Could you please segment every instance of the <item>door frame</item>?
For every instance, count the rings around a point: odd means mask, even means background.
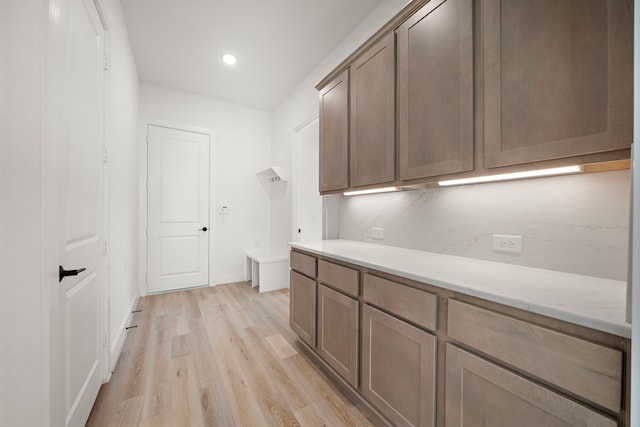
[[[215,286],[215,236],[216,228],[212,221],[216,203],[216,170],[215,166],[216,152],[216,132],[212,129],[141,116],[139,120],[139,224],[139,252],[138,279],[140,295],[145,297],[148,293],[147,273],[148,269],[147,227],[148,223],[148,194],[147,187],[148,167],[147,132],[148,126],[155,126],[190,132],[201,133],[209,136],[209,216],[208,220],[210,233],[208,233],[209,243],[209,269],[208,276],[209,286]]]
[[[297,178],[299,172],[299,168],[297,164],[297,156],[299,152],[300,133],[302,129],[311,123],[315,120],[319,120],[319,112],[316,112],[310,117],[291,130],[291,182],[292,186],[291,193],[291,241],[296,241],[297,230],[298,199],[297,194],[299,185]],[[332,197],[322,196],[322,239],[338,238],[338,224],[337,220],[338,208],[338,196]]]

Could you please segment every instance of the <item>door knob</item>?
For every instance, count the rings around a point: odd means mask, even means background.
[[[59,282],[61,282],[62,281],[64,277],[71,276],[76,276],[80,273],[86,270],[86,268],[82,268],[74,270],[65,270],[63,266],[59,265]]]
[[[206,226],[200,229],[198,230],[200,231],[204,231],[205,233],[208,229]]]

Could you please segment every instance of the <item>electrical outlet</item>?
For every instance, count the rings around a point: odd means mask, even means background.
[[[375,239],[383,240],[384,238],[384,229],[382,228],[376,227],[372,227],[372,238]]]
[[[503,235],[493,234],[493,248],[495,251],[515,253],[522,253],[522,236],[512,235]]]

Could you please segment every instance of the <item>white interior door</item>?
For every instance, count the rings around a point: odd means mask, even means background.
[[[54,389],[50,393],[64,396],[65,426],[82,426],[86,422],[102,382],[102,328],[103,290],[102,286],[103,204],[103,153],[104,29],[94,3],[90,0],[73,0],[69,2],[70,8],[69,85],[67,102],[68,114],[68,127],[62,148],[64,161],[60,169],[60,261],[60,281],[58,291],[59,317],[61,337],[51,337],[62,341],[56,346],[63,353],[58,366],[52,366],[53,370],[62,369],[65,373],[60,376],[62,389]],[[62,278],[63,268],[71,275]]]
[[[148,149],[148,292],[152,293],[206,285],[209,283],[209,208],[209,135],[159,126],[149,125],[147,137]]]
[[[294,182],[295,192],[295,226],[294,235],[297,242],[308,242],[322,240],[323,230],[322,222],[323,208],[323,201],[319,193],[319,119],[316,117],[297,130],[294,142],[294,162],[293,160],[295,178]]]

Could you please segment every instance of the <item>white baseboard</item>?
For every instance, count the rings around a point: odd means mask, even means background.
[[[239,282],[243,281],[242,282],[246,281],[246,274],[242,273],[237,274],[229,274],[216,276],[215,285],[218,285]]]
[[[111,375],[114,371],[116,366],[123,347],[126,336],[127,331],[125,328],[132,322],[133,312],[138,305],[140,297],[138,295],[134,300],[130,307],[128,311],[128,316],[124,320],[118,329],[118,334],[111,346],[110,357],[110,361],[109,378],[107,381],[109,380]]]

